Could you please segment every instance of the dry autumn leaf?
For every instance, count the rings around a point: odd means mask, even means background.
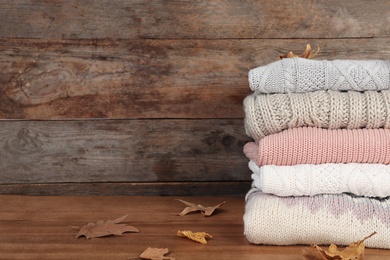
[[[313,245],[309,248],[306,247],[303,251],[303,256],[305,260],[336,260],[334,259],[341,260],[364,260],[364,252],[365,246],[363,242],[367,239],[371,237],[377,233],[375,232],[370,235],[366,237],[362,240],[358,240],[357,242],[353,242],[348,245],[345,249],[340,251],[335,244],[331,244],[327,250],[325,250],[320,247],[316,245]]]
[[[209,234],[205,232],[193,232],[188,230],[182,231],[179,230],[177,233],[177,236],[181,237],[185,237],[197,242],[201,243],[202,244],[207,244],[207,242],[206,238],[208,238],[209,239],[213,237]]]
[[[297,55],[295,54],[291,51],[290,50],[287,54],[281,55],[277,58],[281,59],[286,58],[291,58],[298,57],[305,58],[309,59],[315,57],[318,53],[321,47],[317,46],[317,50],[314,54],[312,51],[312,49],[309,43],[306,45],[306,49],[301,55]]]
[[[102,237],[112,235],[121,235],[125,232],[138,232],[140,231],[136,228],[132,226],[128,226],[127,224],[117,224],[124,220],[124,219],[128,216],[126,215],[114,220],[109,220],[105,222],[102,220],[97,221],[99,222],[93,223],[89,223],[86,225],[84,225],[76,235],[76,239],[82,236],[84,236],[88,239],[95,237]]]
[[[157,260],[162,260],[166,259],[171,260],[175,260],[175,258],[171,257],[165,257],[164,255],[168,253],[169,252],[168,248],[154,248],[148,247],[140,256],[140,258],[144,259]]]
[[[181,212],[177,215],[183,216],[191,212],[197,211],[201,211],[201,213],[205,216],[211,216],[216,209],[220,207],[225,203],[226,203],[225,201],[215,206],[211,207],[205,207],[201,205],[197,205],[193,203],[178,199],[180,201],[188,206]]]

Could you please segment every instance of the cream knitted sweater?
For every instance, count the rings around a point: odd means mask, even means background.
[[[248,75],[249,85],[252,90],[258,93],[276,93],[299,92],[308,92],[320,90],[352,90],[356,91],[375,90],[382,90],[390,88],[390,62],[379,60],[335,60],[331,61],[323,60],[314,60],[299,58],[290,58],[278,61],[262,66],[250,70]]]
[[[390,128],[390,90],[380,91],[372,91],[358,92],[354,91],[342,92],[329,90],[304,93],[272,94],[265,94],[259,95],[253,94],[246,97],[244,101],[245,117],[245,127],[247,135],[257,140],[271,134],[280,132],[285,129],[304,126],[309,126],[332,129],[343,128],[353,129],[362,128]]]
[[[390,196],[390,165],[378,164],[348,163],[350,164],[320,164],[316,165],[310,164],[302,164],[290,166],[286,166],[266,165],[261,167],[257,166],[255,162],[249,161],[249,168],[253,171],[252,177],[254,186],[263,192],[273,194],[279,196],[311,196],[321,194],[332,194],[351,193],[359,196],[376,197],[385,197]]]
[[[347,245],[351,242],[359,240],[367,236],[376,231],[376,235],[364,242],[367,247],[390,249],[390,198],[381,199],[362,197],[356,197],[344,194],[336,195],[324,195],[292,197],[281,197],[269,194],[265,194],[253,188],[247,196],[244,218],[244,233],[249,242],[256,244],[285,245],[306,244],[327,244],[334,243],[338,245]]]

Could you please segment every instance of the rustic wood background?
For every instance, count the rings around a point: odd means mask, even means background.
[[[316,59],[390,59],[390,6],[388,0],[295,0],[214,0],[210,1],[122,0],[0,0],[0,194],[61,195],[95,194],[102,195],[242,195],[250,188],[250,175],[246,159],[242,153],[242,147],[249,139],[244,132],[242,100],[250,93],[247,80],[248,69],[275,61],[278,55],[289,51],[302,52],[307,43],[322,48]]]

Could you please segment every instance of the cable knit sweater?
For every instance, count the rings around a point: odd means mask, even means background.
[[[258,166],[269,165],[285,165],[308,164],[339,163],[369,163],[390,164],[390,129],[332,129],[334,130],[307,127],[288,129],[277,134],[270,135],[260,140],[258,144],[251,142],[245,144],[243,149],[246,156],[251,160],[255,161]]]
[[[246,97],[244,101],[245,117],[245,125],[246,133],[251,137],[258,140],[268,135],[279,132],[285,129],[290,128],[308,126],[332,129],[343,128],[353,129],[362,128],[390,128],[390,90],[384,91],[370,91],[360,92],[350,91],[346,92],[330,91],[320,91],[304,93],[272,94],[267,94],[259,95],[253,94]]]
[[[390,249],[390,198],[381,199],[362,197],[356,197],[344,194],[336,195],[323,195],[296,197],[281,197],[273,195],[261,193],[256,189],[252,189],[247,196],[244,218],[244,233],[249,242],[256,244],[285,245],[304,244],[327,244],[334,243],[338,245],[349,245],[350,242],[360,240],[376,231],[378,233],[364,242],[367,247]]]
[[[335,60],[331,61],[323,60],[315,60],[299,58],[288,58],[255,68],[249,71],[248,76],[250,89],[258,93],[276,93],[299,92],[308,92],[320,90],[352,90],[356,91],[375,90],[384,90],[390,88],[390,62],[379,60]]]
[[[390,165],[354,163],[346,164],[322,164],[316,165],[308,164],[304,164],[289,166],[284,166],[266,165],[259,168],[253,161],[249,161],[249,167],[253,172],[252,177],[254,186],[263,192],[273,194],[279,196],[311,196],[321,194],[332,194],[351,193],[359,196],[376,197],[385,197],[390,196]]]

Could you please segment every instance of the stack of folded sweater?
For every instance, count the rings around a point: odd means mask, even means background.
[[[390,62],[377,60],[343,60],[323,61],[298,58],[287,58],[270,64],[252,69],[249,73],[249,82],[253,93],[244,99],[246,133],[256,141],[244,145],[244,152],[250,160],[249,167],[252,171],[253,186],[246,196],[246,205],[244,217],[244,232],[249,241],[256,244],[289,245],[296,244],[328,244],[347,245],[351,242],[366,237],[375,231],[378,233],[365,242],[367,247],[390,248],[390,89]]]

